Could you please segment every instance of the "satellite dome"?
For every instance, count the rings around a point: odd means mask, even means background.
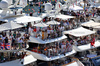
[[[46,3],[45,6],[45,10],[47,11],[52,10],[52,4],[50,3]]]
[[[0,8],[8,8],[8,2],[6,1],[1,1],[0,4]]]

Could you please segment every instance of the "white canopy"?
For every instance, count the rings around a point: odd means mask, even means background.
[[[29,56],[24,57],[23,61],[23,65],[26,65],[36,61],[38,60],[36,59],[31,55],[27,55]]]
[[[65,20],[71,18],[76,18],[73,16],[67,15],[59,14],[57,15],[53,16],[55,15],[51,16],[49,17],[51,17],[63,19]]]
[[[8,30],[10,28],[5,27],[0,25],[0,31]]]
[[[82,27],[79,27],[79,28],[67,31],[62,32],[65,34],[69,34],[77,37],[84,36],[88,35],[93,34],[96,32],[94,31],[93,31],[86,29]]]
[[[83,23],[80,25],[84,26],[91,27],[99,26],[100,24],[100,23],[96,22],[90,21],[88,22]]]
[[[50,26],[42,22],[41,22],[36,24],[33,26],[40,27],[45,27]]]
[[[74,5],[73,7],[73,5],[69,7],[69,11],[70,10],[76,11],[83,10],[83,8],[79,6]]]
[[[29,56],[23,57],[25,58],[20,61],[20,59],[7,62],[1,63],[0,62],[0,66],[21,66],[29,64],[38,60],[36,59],[31,55],[27,55]],[[23,62],[23,64],[20,63]]]
[[[96,26],[92,28],[99,29],[100,29],[100,26]]]
[[[64,35],[62,36],[57,38],[44,41],[42,39],[36,38],[31,36],[29,42],[31,42],[41,44],[45,44],[55,42],[68,38]]]
[[[37,21],[41,21],[43,19],[39,17],[37,17],[25,16],[18,16],[14,17],[11,17],[3,19],[0,19],[0,21],[9,22],[14,21],[12,22],[21,23],[25,23]]]
[[[14,29],[23,27],[23,26],[18,24],[11,21],[12,22],[10,22],[0,25],[6,27],[10,29]]]
[[[45,24],[52,25],[59,25],[60,23],[56,21],[52,20],[54,21],[50,21]]]

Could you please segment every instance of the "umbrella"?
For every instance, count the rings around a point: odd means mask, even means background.
[[[42,22],[41,22],[36,24],[33,26],[41,27],[45,27],[50,26]]]
[[[59,25],[60,23],[56,21],[52,20],[54,21],[50,21],[45,24],[52,25]]]
[[[0,25],[6,27],[10,29],[14,29],[19,28],[24,26],[18,24],[11,21],[12,22],[10,22]]]

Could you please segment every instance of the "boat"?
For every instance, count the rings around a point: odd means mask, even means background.
[[[5,51],[1,52],[0,50],[0,56],[3,58],[0,59],[1,61],[0,62],[0,66],[8,66],[6,65],[11,66],[23,66],[31,64],[32,65],[36,65],[36,63],[37,59],[36,59],[29,53],[25,53],[22,51],[7,51],[3,52]]]
[[[91,31],[92,30],[86,29],[87,28],[80,27],[76,29],[70,30],[69,31],[65,31],[63,32],[67,37],[69,37],[70,39],[73,40],[73,42],[75,42],[75,44],[73,45],[73,47],[77,51],[79,52],[85,51],[90,49],[93,49],[98,47],[100,47],[99,43],[100,43],[99,40],[96,39],[95,44],[94,43],[95,47],[93,47],[91,46],[91,42],[87,42],[88,40],[87,41],[85,36],[91,35],[89,37],[92,36],[93,39],[93,34],[95,34],[95,31]],[[77,43],[78,41],[79,43]],[[83,42],[83,44],[81,42]],[[78,45],[80,43],[80,45]],[[85,40],[85,43],[84,43]],[[71,38],[70,37],[71,37]],[[95,37],[96,38],[96,37]],[[82,39],[83,38],[83,39]],[[85,39],[84,38],[85,38]],[[82,45],[81,45],[82,44]]]
[[[0,10],[0,17],[1,15],[0,20],[2,22],[12,22],[10,21],[20,24],[27,24],[28,22],[32,22],[34,25],[34,22],[39,22],[41,19],[42,21],[41,17],[28,16],[24,13],[22,13],[22,9],[26,6],[28,6],[26,4],[28,3],[26,1],[28,0],[25,0],[25,1],[24,5],[21,0],[17,0],[16,2],[9,5],[10,1],[9,3],[10,0],[6,0],[8,1],[1,1],[0,4],[0,8],[3,10]],[[20,2],[19,5],[18,4],[17,6],[18,2]],[[25,19],[26,19],[26,20],[25,21]]]

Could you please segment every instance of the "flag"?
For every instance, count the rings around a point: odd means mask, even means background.
[[[94,45],[95,43],[95,39],[94,37],[90,43],[92,44],[90,45],[95,47]]]
[[[1,49],[4,49],[5,47],[5,43],[0,43],[1,45]]]
[[[54,1],[57,2],[57,0]]]
[[[51,0],[48,1],[51,2]]]
[[[5,49],[8,50],[10,49],[10,43],[6,43],[5,45]]]
[[[32,8],[32,9],[34,12],[36,11]]]
[[[59,3],[59,7],[60,9],[60,5]]]
[[[29,11],[31,10],[29,9],[28,9]]]

